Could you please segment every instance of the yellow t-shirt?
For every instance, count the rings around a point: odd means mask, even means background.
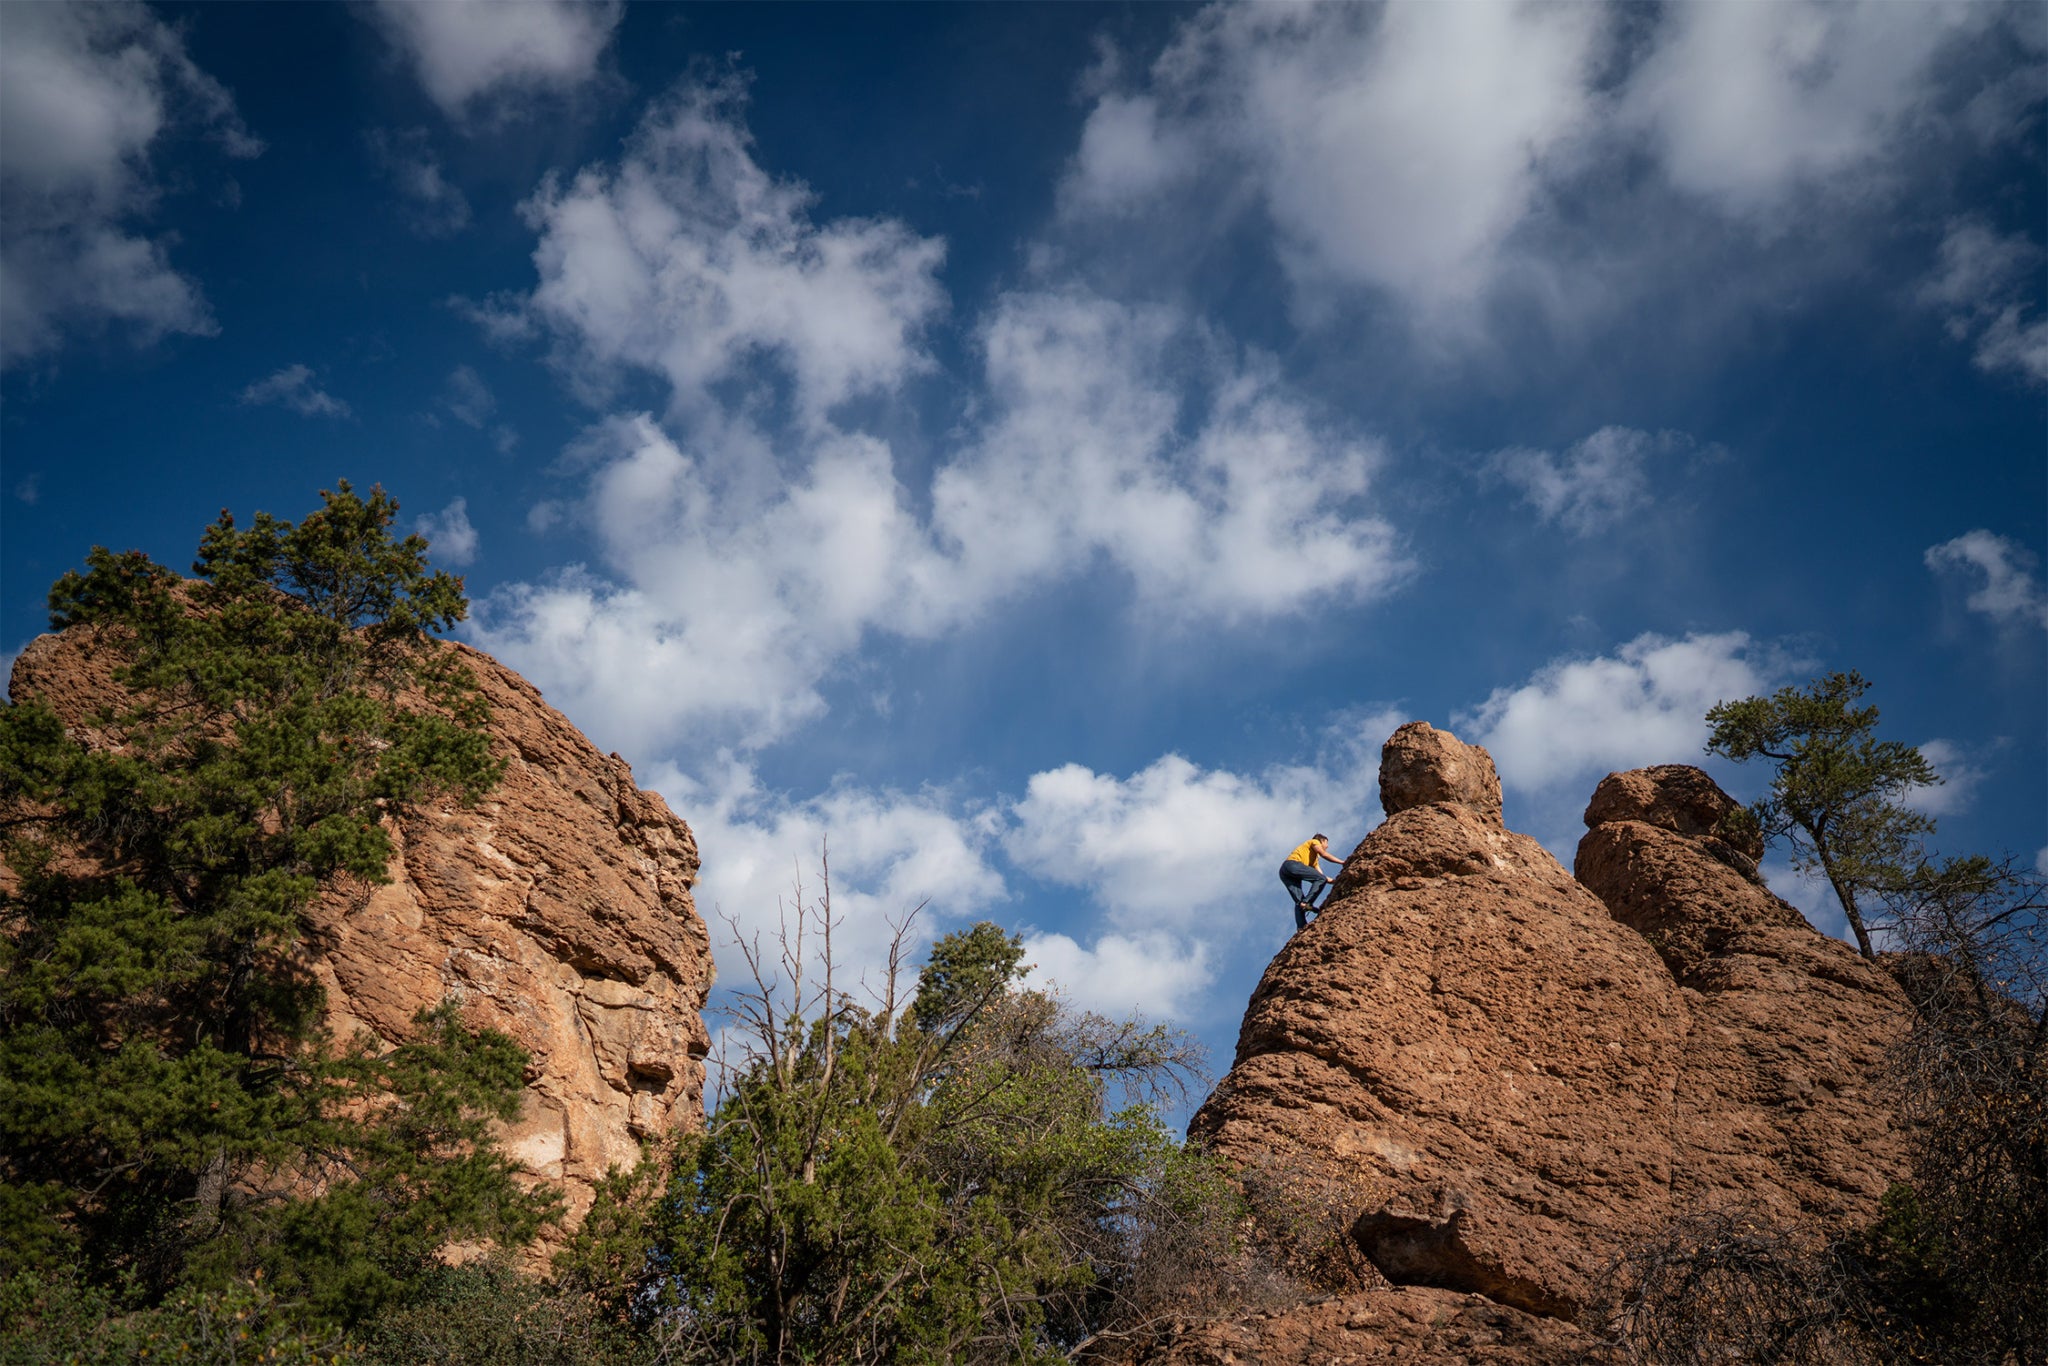
[[[1287,861],[1298,862],[1319,870],[1315,842],[1311,840],[1305,842],[1294,850],[1288,856]]]

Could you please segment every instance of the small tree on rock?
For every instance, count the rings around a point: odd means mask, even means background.
[[[1717,703],[1705,716],[1712,729],[1706,750],[1740,762],[1763,757],[1776,765],[1768,794],[1747,809],[1767,840],[1785,840],[1797,870],[1822,873],[1835,893],[1864,958],[1876,957],[1864,911],[1872,895],[1900,885],[1916,865],[1919,840],[1934,829],[1932,820],[1903,805],[1907,792],[1943,781],[1916,747],[1875,737],[1879,708],[1855,705],[1870,686],[1858,673],[1825,675],[1804,688],[1786,687],[1769,696]]]

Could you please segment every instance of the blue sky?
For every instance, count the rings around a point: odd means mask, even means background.
[[[337,477],[392,489],[475,599],[467,637],[519,669],[694,825],[705,855],[700,907],[760,927],[828,835],[845,951],[872,962],[889,914],[928,899],[925,934],[993,917],[1083,1004],[1176,1019],[1227,1056],[1245,996],[1293,924],[1273,868],[1314,829],[1345,850],[1377,822],[1376,749],[1399,721],[1421,717],[1493,749],[1511,822],[1569,859],[1586,797],[1609,769],[1698,759],[1707,705],[1844,667],[1869,675],[1890,736],[1924,744],[1949,782],[1922,797],[1948,847],[2048,861],[2048,232],[2048,11],[2034,5],[622,6],[431,4],[0,7],[0,649],[42,630],[46,586],[97,542],[182,564],[219,508],[300,516]],[[1840,913],[1781,866],[1773,884],[1835,933]],[[1745,798],[1763,774],[1715,768]]]

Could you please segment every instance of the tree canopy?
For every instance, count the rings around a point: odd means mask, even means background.
[[[517,1110],[524,1056],[507,1037],[464,1028],[451,1006],[423,1014],[413,1037],[392,1049],[320,1034],[322,995],[296,951],[308,906],[326,887],[387,881],[386,813],[440,794],[473,803],[498,780],[475,679],[433,637],[465,616],[462,580],[430,568],[423,538],[390,534],[398,505],[379,488],[362,498],[344,481],[297,525],[260,512],[245,529],[226,512],[204,532],[190,579],[135,553],[97,548],[50,590],[51,627],[72,632],[88,669],[110,664],[113,686],[95,715],[62,717],[40,698],[0,706],[0,799],[7,878],[0,882],[0,1277],[71,1277],[131,1308],[224,1289],[255,1274],[317,1322],[345,1324],[376,1308],[454,1238],[528,1239],[552,1212],[552,1196],[519,1190],[486,1125]]]
[[[1898,884],[1918,861],[1918,841],[1935,828],[1932,820],[1903,803],[1910,791],[1943,781],[1916,747],[1877,737],[1878,707],[1856,704],[1870,686],[1857,672],[1826,674],[1804,688],[1783,687],[1774,694],[1718,703],[1705,714],[1711,730],[1707,751],[1741,762],[1763,757],[1775,765],[1768,793],[1748,809],[1767,840],[1785,840],[1798,870],[1823,874],[1836,896],[1864,957],[1876,956],[1865,912],[1873,894]]]

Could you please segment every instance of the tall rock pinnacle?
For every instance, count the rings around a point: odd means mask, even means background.
[[[1499,777],[1487,752],[1420,722],[1402,726],[1385,745],[1380,778],[1387,819],[1351,853],[1323,914],[1276,955],[1246,1010],[1233,1068],[1191,1122],[1190,1134],[1231,1160],[1342,1171],[1372,1194],[1351,1236],[1391,1283],[1478,1294],[1528,1315],[1571,1320],[1616,1251],[1687,1211],[1741,1202],[1835,1227],[1866,1219],[1903,1164],[1885,1112],[1870,1092],[1881,1051],[1905,1021],[1904,1000],[1884,976],[1811,927],[1755,880],[1754,850],[1713,833],[1731,801],[1699,770],[1674,766],[1609,776],[1595,798],[1575,880],[1539,843],[1502,825]]]

